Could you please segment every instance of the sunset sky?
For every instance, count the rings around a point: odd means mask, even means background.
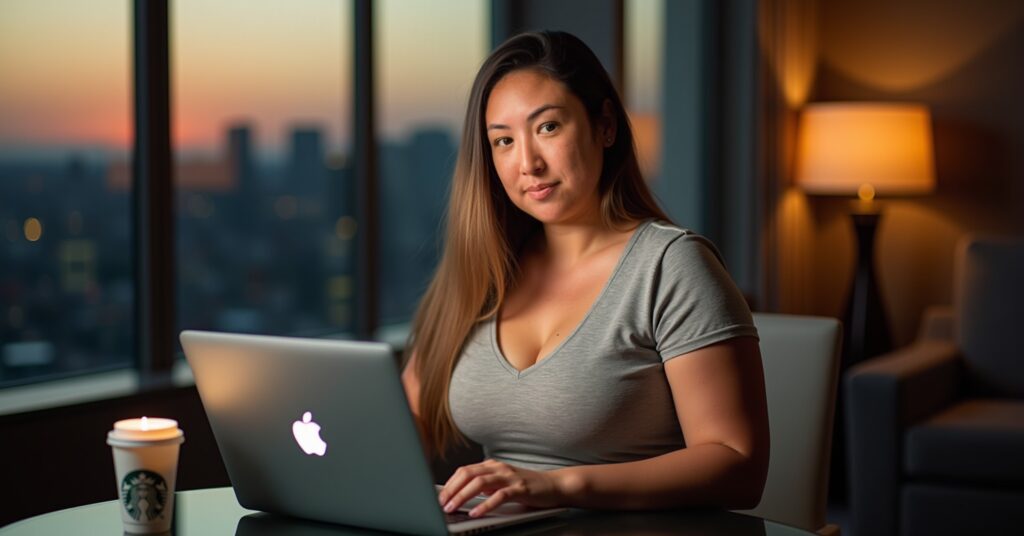
[[[171,28],[173,136],[178,150],[219,152],[227,125],[243,121],[253,125],[258,147],[279,151],[293,125],[317,125],[326,132],[329,151],[343,151],[349,145],[352,57],[351,1],[347,0],[173,0]],[[0,14],[0,149],[40,146],[87,146],[126,150],[131,136],[130,2],[126,0],[2,0]],[[379,0],[375,3],[378,128],[383,138],[402,138],[420,125],[445,126],[457,133],[472,78],[489,47],[489,0]],[[657,80],[655,48],[662,38],[659,31],[642,30],[659,17],[663,0],[638,0],[627,5],[629,100],[653,112],[660,88],[641,82]]]
[[[0,127],[0,145],[80,144],[125,146],[130,135],[130,123],[128,2],[124,0],[79,1],[69,0],[4,0],[0,5]]]

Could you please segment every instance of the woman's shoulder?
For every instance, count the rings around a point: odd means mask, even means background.
[[[659,241],[667,243],[684,236],[698,236],[695,232],[689,229],[679,226],[667,221],[656,219],[650,219],[641,223],[640,227],[643,231],[646,239],[652,241]]]
[[[649,220],[642,224],[640,230],[642,234],[637,242],[638,247],[646,258],[656,257],[672,262],[694,257],[705,258],[711,257],[722,263],[722,257],[716,246],[707,238],[692,230],[661,220]]]

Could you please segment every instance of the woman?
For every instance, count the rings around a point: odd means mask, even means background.
[[[480,492],[490,497],[469,513],[478,517],[509,500],[537,507],[648,509],[701,504],[746,509],[759,503],[767,472],[769,442],[762,365],[751,315],[709,241],[671,225],[650,194],[638,169],[632,133],[621,101],[597,58],[578,38],[558,31],[517,35],[496,49],[485,61],[472,87],[451,194],[444,256],[413,322],[410,357],[401,377],[428,450],[439,453],[464,436],[483,444],[487,461],[458,468],[438,495],[449,513]]]

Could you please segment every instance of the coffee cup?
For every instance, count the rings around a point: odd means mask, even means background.
[[[143,417],[118,421],[107,435],[107,442],[112,448],[120,509],[125,532],[132,534],[151,534],[169,531],[172,522],[177,464],[180,446],[185,436],[175,420]]]

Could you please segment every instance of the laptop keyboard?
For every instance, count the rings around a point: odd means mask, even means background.
[[[449,524],[484,518],[491,516],[491,514],[486,514],[483,516],[475,518],[470,516],[468,512],[458,511],[457,512],[449,513],[444,514],[446,523]]]

